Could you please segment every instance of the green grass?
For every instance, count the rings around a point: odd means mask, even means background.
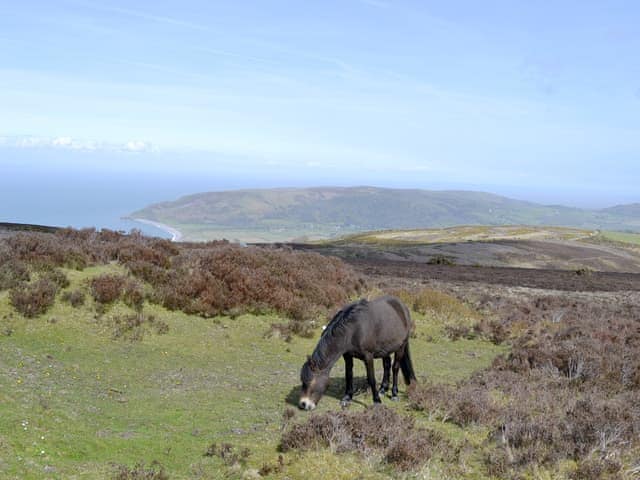
[[[294,222],[290,224],[281,222],[272,226],[266,225],[260,228],[249,228],[196,224],[179,224],[166,219],[164,223],[180,231],[183,235],[183,240],[199,242],[206,241],[226,239],[230,241],[240,241],[248,243],[266,243],[296,241],[309,241],[332,238],[350,232],[333,225],[319,225],[315,224],[303,225]]]
[[[640,245],[640,234],[636,233],[617,232],[611,231],[604,231],[599,234],[604,238],[604,239],[634,245]]]
[[[351,234],[336,241],[329,240],[328,243],[357,243],[390,246],[419,245],[476,241],[517,240],[580,240],[592,236],[595,232],[588,230],[565,227],[509,225],[501,226],[469,225],[462,225],[454,227],[426,229],[392,230],[386,230]]]
[[[276,317],[247,315],[233,319],[225,317],[206,319],[147,305],[144,310],[169,324],[170,330],[163,336],[149,330],[140,343],[112,339],[110,317],[130,310],[122,304],[113,305],[102,317],[97,317],[91,299],[80,310],[58,302],[46,315],[27,320],[13,311],[5,291],[0,296],[0,478],[38,479],[43,478],[111,478],[116,463],[131,466],[138,462],[160,461],[171,478],[219,478],[224,475],[240,478],[246,469],[256,469],[277,459],[283,411],[297,395],[299,369],[307,354],[311,352],[317,340],[296,338],[290,343],[264,335]],[[417,315],[418,333],[411,346],[416,372],[435,381],[454,382],[489,364],[504,349],[480,340],[450,341],[438,334],[432,317]],[[362,478],[390,478],[394,473],[355,456],[336,456],[328,450],[303,454],[287,453],[282,477],[327,478],[327,467],[331,478],[353,478],[355,472]],[[229,469],[219,458],[202,456],[211,442],[226,442],[252,450],[245,467]],[[338,410],[344,369],[340,361],[332,373],[332,387],[319,406],[320,410]],[[89,268],[82,272],[66,271],[72,283],[71,289],[85,286],[87,277],[120,270],[117,266]],[[372,403],[369,394],[360,394],[351,408],[360,409]],[[442,425],[453,437],[473,436],[477,433]],[[355,377],[365,376],[363,365],[356,363]],[[405,409],[405,397],[394,408]]]

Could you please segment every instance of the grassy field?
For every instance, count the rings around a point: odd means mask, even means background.
[[[426,229],[400,230],[386,230],[373,232],[357,233],[346,237],[341,241],[350,242],[389,245],[433,244],[478,241],[487,242],[501,240],[579,240],[595,235],[594,231],[581,229],[561,227],[547,227],[518,225],[498,226],[468,225],[462,225],[457,227]]]
[[[326,239],[350,233],[351,231],[330,225],[319,226],[317,225],[283,224],[260,228],[238,228],[212,225],[167,223],[182,233],[185,240],[198,242],[224,239],[249,243],[265,243],[295,241],[306,241]]]
[[[79,309],[59,301],[47,314],[31,319],[23,318],[10,307],[7,291],[0,294],[0,477],[14,479],[69,478],[113,478],[120,468],[159,461],[170,478],[256,478],[262,465],[277,462],[283,412],[295,401],[299,385],[298,372],[306,354],[311,353],[320,331],[311,339],[294,338],[290,343],[266,334],[277,317],[245,315],[233,319],[228,317],[202,318],[145,304],[144,311],[169,325],[168,333],[160,334],[148,327],[141,342],[114,338],[114,317],[132,310],[119,302],[99,316],[91,299]],[[483,340],[448,340],[443,334],[443,320],[435,316],[416,314],[417,336],[412,341],[412,353],[417,374],[438,382],[455,382],[488,365],[503,349]],[[382,464],[351,455],[337,455],[327,450],[283,454],[283,469],[271,478],[389,478],[397,475]],[[219,456],[205,456],[208,446],[227,442],[237,449],[249,448],[247,460],[229,467]],[[340,362],[332,373],[332,386],[319,406],[319,411],[338,410],[344,373]],[[86,288],[87,279],[105,272],[123,272],[119,266],[90,267],[82,271],[64,270],[71,282],[69,289]],[[454,439],[468,438],[472,442],[480,442],[487,434],[470,428],[465,430],[440,422],[433,424]],[[363,409],[372,402],[369,394],[361,393],[351,409]],[[440,467],[434,462],[418,475],[436,479]],[[364,377],[364,368],[357,363],[355,377]],[[392,407],[405,411],[406,397]],[[416,412],[420,423],[432,423]],[[469,478],[477,478],[471,465]],[[299,412],[295,418],[302,419],[308,414]]]
[[[604,231],[606,232],[601,232],[601,236],[607,240],[611,240],[617,242],[625,243],[637,246],[640,245],[640,234],[636,233],[617,232],[609,231]]]

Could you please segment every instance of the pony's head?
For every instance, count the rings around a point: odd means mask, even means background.
[[[309,410],[313,410],[317,405],[320,399],[328,387],[329,379],[329,371],[320,369],[310,357],[302,366],[300,375],[302,384],[300,398],[298,405],[300,409]]]

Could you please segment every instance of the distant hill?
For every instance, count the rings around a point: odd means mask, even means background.
[[[275,233],[282,239],[296,236],[325,237],[343,233],[372,230],[445,227],[457,225],[531,225],[570,226],[579,228],[640,231],[640,204],[597,210],[590,210],[554,205],[542,205],[483,192],[465,191],[435,191],[412,189],[393,189],[370,187],[319,187],[315,188],[291,188],[240,190],[202,193],[186,196],[174,201],[158,203],[130,214],[133,219],[144,219],[169,225],[182,231],[187,239],[200,239],[213,238],[222,231],[232,231],[240,237],[243,231]],[[256,240],[270,238],[257,235]],[[215,234],[208,237],[207,232]]]

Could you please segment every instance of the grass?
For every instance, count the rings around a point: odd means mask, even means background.
[[[454,227],[427,229],[393,230],[387,230],[359,233],[347,236],[334,243],[357,243],[392,246],[415,245],[477,241],[516,240],[579,240],[591,236],[594,231],[567,227],[510,225],[502,226],[463,225]]]
[[[277,461],[283,411],[295,400],[299,386],[298,371],[306,355],[312,351],[320,331],[311,339],[294,338],[290,343],[264,335],[277,317],[245,315],[232,319],[225,317],[206,319],[145,304],[144,311],[169,324],[169,332],[161,336],[149,331],[139,343],[112,339],[111,317],[133,311],[118,301],[97,319],[93,301],[88,295],[86,304],[78,309],[60,301],[44,315],[26,320],[11,308],[6,291],[0,297],[0,478],[38,479],[47,476],[58,478],[112,478],[116,465],[161,462],[170,478],[219,478],[223,474],[238,478]],[[504,348],[479,340],[449,341],[434,325],[434,318],[428,314],[417,314],[418,334],[412,341],[412,353],[417,374],[439,382],[454,382],[489,364]],[[271,477],[308,478],[389,478],[395,475],[388,469],[355,456],[341,455],[339,460],[328,450],[284,454],[284,467]],[[208,446],[215,442],[250,448],[251,453],[244,466],[228,466],[217,456],[203,456]],[[124,273],[121,267],[109,265],[77,271],[64,270],[72,284],[65,290],[86,289],[87,278],[106,273]],[[341,361],[332,372],[332,387],[319,406],[319,411],[338,410],[344,374]],[[476,431],[438,424],[451,438],[477,437]],[[371,403],[369,394],[361,393],[351,408],[360,410]],[[356,363],[355,377],[365,377],[363,365]],[[392,408],[405,409],[406,396]]]
[[[607,240],[618,242],[625,243],[633,245],[640,246],[640,234],[636,233],[619,232],[609,231],[604,231],[600,233],[600,236]]]
[[[352,232],[350,230],[333,225],[324,225],[312,224],[304,225],[294,222],[287,223],[279,222],[271,226],[266,221],[264,227],[254,228],[248,228],[202,224],[180,224],[165,219],[164,222],[183,233],[183,240],[199,242],[226,239],[234,242],[257,243],[271,243],[297,241],[308,241],[332,238]]]

